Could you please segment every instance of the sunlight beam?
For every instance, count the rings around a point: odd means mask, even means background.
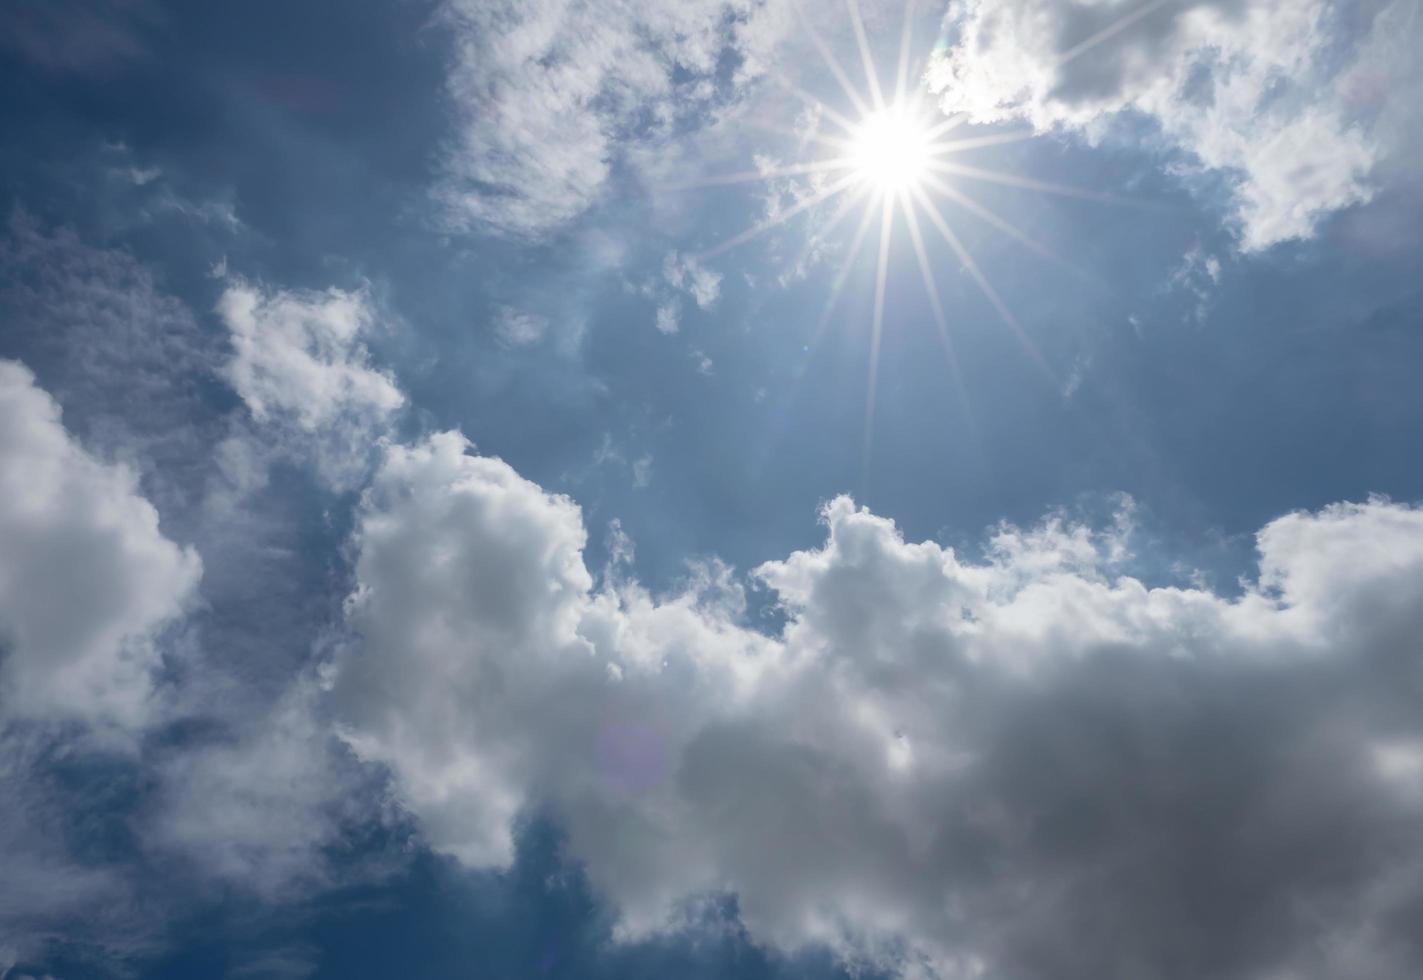
[[[853,169],[854,164],[851,160],[842,157],[802,164],[781,166],[765,170],[745,171],[730,174],[714,176],[678,184],[667,185],[670,190],[681,190],[730,185],[742,183],[766,181],[778,177],[785,177]]]
[[[964,194],[950,184],[928,174],[924,180],[930,187],[1037,254],[1081,276],[1087,275],[1082,269],[1049,249],[988,208]]]
[[[1021,142],[1034,138],[1037,134],[1031,130],[1016,130],[1011,132],[1002,133],[931,143],[931,148],[939,153],[953,153],[976,148]]]
[[[1059,67],[1074,59],[1126,29],[1138,21],[1159,9],[1178,0],[1150,0],[1139,8],[1126,14],[1111,24],[1069,49],[1057,58],[1055,67]]]
[[[817,346],[829,322],[836,304],[867,236],[874,214],[874,208],[867,206],[853,237],[849,251],[834,280],[808,346],[813,347]]]
[[[962,389],[962,375],[937,286],[924,244],[915,207],[907,198],[902,204],[907,227],[935,322],[956,384]]]
[[[821,112],[847,132],[853,132],[855,125],[854,121],[828,105],[821,99],[778,73],[775,77],[779,83],[800,99]]]
[[[971,428],[976,426],[967,389],[940,296],[920,228],[915,205],[906,196],[901,202],[910,237],[947,363],[954,382],[965,421]]]
[[[868,375],[868,386],[866,400],[862,477],[868,470],[872,444],[877,386],[878,368],[882,337],[889,254],[895,202],[893,194],[884,194],[882,201],[882,212],[878,260],[877,265]]]
[[[885,101],[865,30],[858,0],[847,0],[858,47],[874,106],[878,110],[885,109]]]
[[[930,128],[924,134],[925,141],[932,141],[939,136],[949,132],[963,124],[967,121],[967,114],[959,113],[950,117]]]
[[[894,100],[896,104],[904,104],[908,82],[908,72],[912,39],[913,16],[916,8],[915,0],[905,0],[904,11],[896,76]]]
[[[860,115],[867,115],[872,111],[862,98],[830,49],[803,10],[798,0],[793,0],[792,6],[799,20],[849,100]]]
[[[698,259],[707,259],[723,253],[785,222],[796,215],[840,193],[857,181],[857,175],[851,174],[812,196],[800,201],[783,213],[765,221],[699,254]]]
[[[944,160],[933,160],[928,165],[930,170],[1013,187],[1107,203],[1127,204],[1134,203],[1109,195],[1064,185],[1055,184],[1012,174],[1007,174]]]
[[[914,193],[925,213],[1004,321],[1013,331],[1019,341],[1035,363],[1056,386],[1056,379],[1043,357],[1007,306],[983,274],[975,261],[945,220],[938,208],[922,189],[915,188]]]
[[[864,202],[869,193],[867,189],[861,188],[847,195],[840,203],[827,223],[817,231],[807,236],[807,240],[798,253],[793,269],[799,269],[815,246],[828,240],[831,234],[856,206]]]

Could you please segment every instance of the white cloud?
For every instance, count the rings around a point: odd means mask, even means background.
[[[1234,182],[1235,212],[1244,249],[1252,250],[1311,235],[1321,216],[1371,199],[1370,173],[1387,149],[1369,127],[1372,111],[1352,97],[1353,86],[1339,84],[1364,66],[1362,55],[1413,0],[1348,5],[1327,0],[1278,3],[1267,0],[1105,0],[1101,2],[1038,0],[964,0],[948,10],[951,44],[932,61],[928,75],[946,113],[964,113],[978,123],[1024,118],[1040,129],[1065,128],[1096,136],[1109,116],[1130,109],[1156,121],[1165,137],[1187,152],[1201,167],[1227,175]],[[1413,72],[1413,67],[1391,64],[1385,70]]]
[[[669,335],[677,333],[680,328],[678,306],[675,300],[661,304],[657,308],[655,322],[656,329],[661,333]]]
[[[321,292],[276,290],[236,279],[223,291],[217,310],[228,329],[234,351],[224,373],[257,422],[291,440],[313,458],[324,478],[337,487],[356,486],[374,442],[385,431],[394,413],[404,405],[406,399],[389,373],[373,368],[363,339],[375,326],[375,315],[368,294],[331,288]]]
[[[663,275],[666,282],[673,288],[687,293],[700,309],[707,310],[714,304],[720,293],[721,274],[707,268],[693,256],[680,254],[674,251],[664,258]]]
[[[372,368],[361,338],[374,324],[367,296],[334,288],[321,292],[271,291],[241,281],[226,288],[217,308],[231,335],[235,355],[227,367],[228,378],[258,421],[284,416],[311,432],[349,413],[385,415],[403,406],[404,398],[389,375]]]
[[[1260,532],[1260,579],[1235,598],[1196,588],[1152,588],[1123,574],[1125,521],[1102,535],[1057,517],[1035,528],[999,527],[979,561],[931,543],[907,544],[892,524],[840,498],[825,506],[826,543],[756,570],[788,616],[777,637],[745,627],[743,589],[723,565],[704,566],[683,589],[661,598],[612,575],[597,592],[582,559],[585,535],[579,509],[445,432],[413,447],[392,447],[361,507],[354,541],[357,585],[347,604],[353,639],[338,659],[332,697],[347,740],[363,758],[385,764],[432,845],[476,867],[509,863],[513,819],[526,805],[552,806],[595,887],[620,909],[623,935],[659,929],[684,897],[731,891],[753,936],[789,948],[821,940],[855,955],[889,956],[897,938],[942,976],[1052,975],[1073,980],[1132,970],[1170,977],[1182,962],[1218,978],[1250,978],[1276,967],[1302,977],[1405,975],[1420,956],[1399,924],[1420,883],[1398,885],[1394,857],[1419,853],[1418,801],[1378,777],[1378,745],[1417,743],[1416,635],[1423,626],[1423,511],[1378,500],[1284,517]],[[1337,952],[1311,960],[1319,940]],[[1322,937],[1317,912],[1333,909]]]
[[[516,236],[539,236],[579,215],[597,199],[618,161],[631,147],[656,137],[677,120],[696,118],[716,103],[718,66],[727,55],[742,57],[741,76],[762,70],[768,45],[788,26],[779,0],[692,0],[675,4],[649,0],[605,4],[581,0],[447,0],[440,20],[453,33],[457,52],[447,83],[461,115],[460,130],[446,157],[446,179],[437,193],[455,227],[478,225]]]
[[[1187,291],[1195,297],[1194,317],[1198,322],[1204,320],[1209,310],[1215,288],[1220,282],[1222,268],[1219,259],[1197,243],[1187,250],[1178,266],[1172,270],[1168,279],[1168,286],[1173,289]]]
[[[547,333],[549,325],[547,318],[506,307],[501,307],[495,316],[494,329],[496,337],[503,346],[510,347],[525,347],[540,343]]]
[[[327,858],[331,848],[339,842],[345,828],[373,815],[366,809],[377,795],[364,786],[345,750],[334,741],[317,704],[318,689],[308,678],[300,678],[266,715],[245,721],[245,728],[220,741],[181,748],[155,766],[161,790],[144,822],[147,843],[187,859],[204,873],[271,900],[285,900],[359,876],[359,869],[349,864],[337,871]]]
[[[160,530],[157,510],[138,492],[136,477],[126,466],[101,463],[73,441],[61,424],[59,407],[20,363],[0,360],[0,551],[0,712],[12,718],[71,719],[132,730],[148,723],[154,710],[153,672],[161,661],[153,640],[157,632],[180,615],[194,593],[202,568],[197,554],[168,540]]]

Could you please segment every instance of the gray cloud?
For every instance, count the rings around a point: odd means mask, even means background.
[[[1417,637],[1423,605],[1423,511],[1379,500],[1282,517],[1259,532],[1260,573],[1238,598],[1194,588],[1150,588],[1119,570],[1130,543],[1127,522],[1100,533],[1055,517],[1034,528],[999,527],[980,561],[902,539],[893,525],[841,498],[825,506],[826,544],[756,570],[788,616],[776,637],[742,626],[743,588],[724,567],[707,566],[677,593],[660,597],[616,578],[597,591],[581,557],[586,536],[578,509],[447,434],[390,452],[362,506],[355,541],[357,587],[347,603],[353,639],[338,658],[332,697],[343,735],[362,758],[386,765],[431,844],[477,867],[511,860],[510,822],[527,806],[551,806],[565,824],[570,854],[620,912],[622,936],[661,929],[685,897],[731,891],[753,936],[789,948],[822,941],[850,956],[945,977],[1401,977],[1423,966],[1415,919],[1423,903],[1423,731]]]
[[[62,426],[58,404],[36,385],[30,372],[15,361],[0,361],[0,538],[6,542],[0,558],[0,710],[8,717],[71,719],[133,731],[149,723],[155,712],[153,674],[160,661],[153,637],[166,624],[175,620],[192,598],[202,569],[195,550],[180,548],[161,533],[156,509],[139,492],[135,475],[124,466],[102,463],[76,444]]]

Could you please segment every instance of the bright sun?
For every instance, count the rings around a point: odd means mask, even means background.
[[[960,156],[970,150],[1031,138],[1032,130],[949,136],[968,119],[963,115],[942,116],[923,82],[923,69],[911,67],[913,0],[907,0],[893,90],[882,86],[856,0],[848,5],[868,87],[859,90],[804,14],[801,24],[818,47],[830,72],[839,83],[852,110],[846,115],[787,80],[788,89],[815,110],[810,134],[796,133],[804,147],[813,143],[826,152],[782,165],[758,163],[755,170],[707,179],[703,184],[728,184],[791,179],[801,183],[795,202],[775,209],[765,220],[698,254],[703,260],[737,246],[815,208],[821,215],[803,255],[859,206],[862,214],[827,295],[812,343],[827,325],[839,294],[874,224],[879,228],[873,312],[870,327],[866,401],[864,465],[868,467],[873,428],[880,343],[885,323],[885,300],[892,241],[898,223],[906,232],[952,372],[959,378],[949,322],[940,297],[932,259],[925,242],[925,231],[935,231],[953,253],[954,264],[971,278],[1029,354],[1050,377],[1050,371],[939,206],[944,200],[1050,260],[1067,263],[982,203],[963,187],[964,182],[983,181],[1036,191],[1106,199],[1101,195],[966,163]],[[1073,56],[1112,34],[1115,28],[1099,33]],[[839,196],[842,202],[827,214],[819,206]],[[830,125],[821,132],[821,119]]]
[[[849,163],[860,181],[884,193],[895,193],[916,189],[926,175],[932,154],[928,127],[901,103],[873,112],[860,121],[850,138]]]

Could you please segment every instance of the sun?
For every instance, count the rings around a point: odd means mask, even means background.
[[[1111,196],[974,165],[963,159],[972,150],[1033,138],[1033,130],[954,133],[969,120],[963,114],[944,116],[924,83],[923,61],[911,68],[912,26],[916,0],[906,2],[893,88],[883,87],[856,0],[847,0],[866,83],[864,91],[855,84],[798,4],[800,22],[843,92],[849,109],[841,112],[787,78],[780,79],[788,90],[811,107],[816,123],[809,136],[793,132],[804,148],[813,144],[822,152],[785,164],[757,162],[757,169],[700,180],[693,187],[786,179],[805,182],[794,203],[776,209],[762,221],[696,255],[706,260],[786,223],[795,216],[842,198],[819,223],[807,246],[826,237],[859,207],[861,216],[830,287],[809,348],[817,342],[828,323],[841,290],[873,226],[879,226],[873,313],[870,321],[863,468],[869,465],[889,263],[897,226],[905,231],[957,389],[964,390],[948,318],[940,297],[934,263],[926,246],[926,233],[936,233],[952,254],[952,266],[968,275],[1049,382],[1057,383],[1046,361],[978,265],[941,204],[946,203],[1001,232],[1042,257],[1072,269],[1071,263],[1037,242],[976,198],[965,184],[988,182],[1026,190],[1113,201]],[[1116,32],[1116,25],[1101,32],[1072,52],[1075,58]],[[1127,14],[1117,24],[1124,24],[1137,14]]]
[[[913,191],[920,187],[929,171],[932,155],[932,143],[929,125],[906,105],[899,103],[871,113],[861,120],[850,135],[847,157],[851,170],[862,183],[884,194],[895,194]]]

